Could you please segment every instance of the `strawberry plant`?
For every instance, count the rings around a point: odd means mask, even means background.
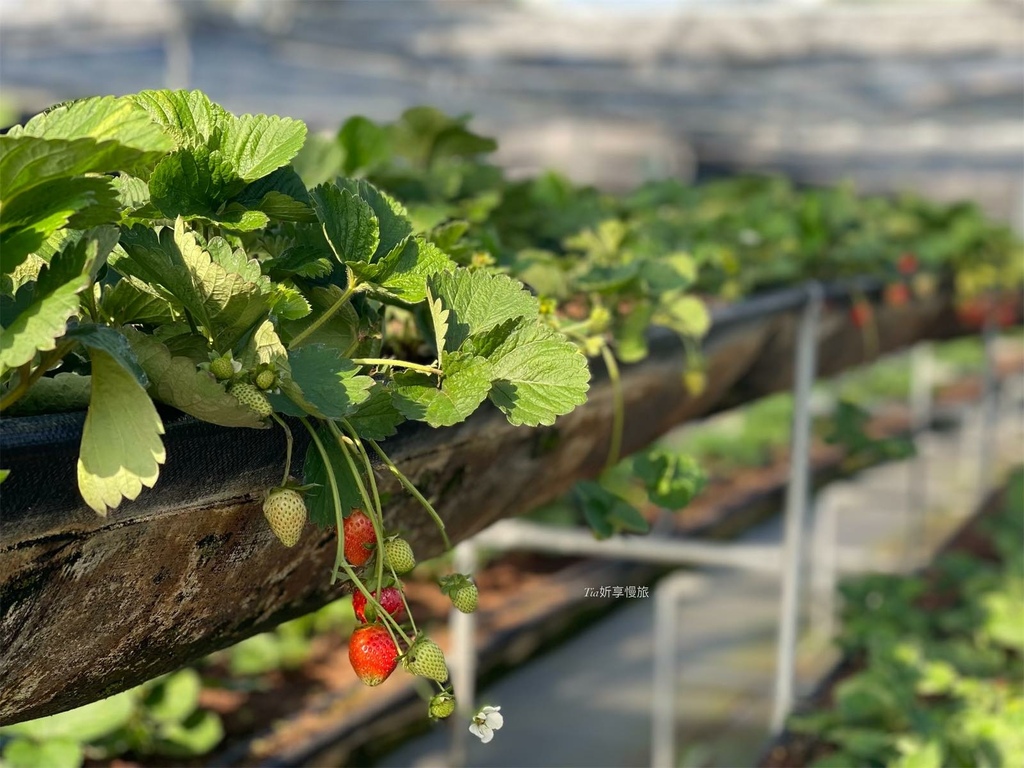
[[[488,400],[515,425],[547,425],[585,400],[589,377],[585,358],[568,338],[541,318],[539,302],[521,283],[505,275],[467,269],[415,227],[399,201],[363,179],[331,178],[308,189],[289,164],[305,143],[306,127],[299,121],[268,115],[232,115],[198,91],[146,91],[132,96],[92,98],[58,106],[0,137],[0,241],[3,279],[0,354],[0,411],[16,406],[27,395],[62,387],[61,373],[75,374],[88,404],[78,460],[78,486],[85,503],[102,516],[155,485],[166,458],[158,402],[222,427],[258,429],[278,425],[288,448],[280,487],[270,490],[263,505],[268,524],[286,547],[298,544],[305,518],[338,528],[336,564],[331,579],[349,579],[383,623],[370,628],[378,646],[384,632],[396,656],[413,646],[416,628],[411,637],[369,591],[413,564],[374,558],[384,541],[383,510],[371,454],[418,500],[444,533],[443,521],[379,445],[408,420],[443,428],[463,421]],[[415,360],[393,354],[387,322],[392,311],[413,317],[427,344]],[[291,479],[294,425],[308,431],[312,444],[303,461],[304,486]],[[360,533],[348,536],[353,518],[362,521]]]
[[[860,660],[857,670],[834,686],[828,707],[790,717],[789,729],[818,739],[814,766],[867,765],[1011,765],[1024,747],[1021,726],[1024,698],[1021,653],[1024,649],[1024,602],[1024,560],[1019,543],[1024,532],[1024,473],[1016,471],[1007,488],[1002,510],[979,525],[1001,556],[997,563],[962,551],[944,554],[928,573],[911,577],[871,574],[844,583],[844,628],[837,642],[851,659]],[[942,611],[928,606],[940,599]]]

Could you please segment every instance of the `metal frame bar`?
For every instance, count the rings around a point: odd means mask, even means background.
[[[798,628],[800,581],[804,558],[805,536],[809,489],[809,458],[811,439],[810,397],[817,369],[817,333],[824,293],[820,285],[811,282],[807,287],[808,299],[800,319],[794,365],[794,407],[791,438],[790,469],[786,502],[781,584],[780,614],[774,699],[770,727],[773,735],[781,732],[794,700],[795,676],[795,656]]]

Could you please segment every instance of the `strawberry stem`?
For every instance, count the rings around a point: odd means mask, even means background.
[[[398,468],[374,440],[368,440],[371,446],[391,472],[411,495],[418,500],[431,517],[439,529],[446,549],[452,549],[443,521],[430,503]]]
[[[271,417],[281,426],[285,433],[286,439],[286,457],[284,475],[282,482],[282,487],[289,481],[292,457],[293,445],[293,436],[291,431],[287,424],[278,416],[276,412],[272,412]]]
[[[620,459],[624,422],[624,396],[620,373],[616,359],[607,344],[602,344],[601,353],[608,371],[609,379],[612,386],[613,402],[613,413],[612,430],[608,454],[605,464],[606,470],[615,466]]]
[[[374,471],[364,446],[357,433],[347,421],[342,420],[341,423],[351,437],[346,437],[337,432],[335,427],[335,434],[343,451],[350,445],[358,451],[369,481],[373,496],[373,505],[366,507],[371,511],[370,518],[377,542],[377,555],[375,559],[376,577],[376,582],[378,586],[378,594],[381,594],[383,574],[383,512],[375,477]]]
[[[402,368],[437,376],[443,376],[444,372],[437,367],[414,363],[395,359],[385,358],[353,358],[352,362],[358,365],[365,366],[395,367]]]
[[[357,575],[344,556],[344,531],[341,504],[337,481],[331,462],[321,439],[305,417],[300,419],[309,433],[324,463],[335,508],[338,533],[338,547],[334,570],[332,574],[331,585],[336,582],[338,568],[342,570],[365,597],[369,603],[380,609],[379,614],[397,649],[400,647],[394,631],[396,629],[407,645],[411,645],[412,641],[395,620],[380,604]],[[328,420],[328,428],[333,425]]]
[[[314,321],[288,342],[288,350],[294,349],[320,328],[349,301],[357,289],[358,283],[350,268],[346,267],[347,279],[347,287],[339,299],[326,310]]]
[[[369,512],[369,516],[377,539],[377,591],[379,595],[382,591],[381,584],[383,573],[382,563],[383,551],[382,514],[378,496],[375,506],[368,493],[351,454],[353,450],[346,442],[347,438],[341,433],[338,427],[334,422],[329,420],[327,426],[336,440],[348,464],[356,483],[364,504]],[[394,639],[394,634],[388,626],[390,623],[400,633],[407,643],[411,642],[398,623],[383,606],[372,593],[367,590],[363,584],[359,582],[360,589],[367,598],[368,603],[372,604]],[[355,577],[353,572],[350,577]],[[370,470],[372,477],[372,466]]]

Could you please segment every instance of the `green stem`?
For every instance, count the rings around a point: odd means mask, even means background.
[[[407,491],[421,504],[431,517],[439,529],[446,549],[452,549],[443,521],[430,503],[398,468],[374,440],[368,440],[371,446],[392,473]]]
[[[327,425],[335,438],[355,480],[364,504],[371,513],[370,517],[377,540],[377,550],[376,554],[377,568],[377,595],[381,594],[381,583],[383,575],[383,543],[382,516],[379,507],[379,499],[376,509],[369,496],[351,454],[352,450],[345,442],[345,437],[333,421],[328,421]],[[394,633],[388,625],[392,625],[408,644],[411,640],[398,623],[384,608],[376,597],[364,588],[363,590],[368,600],[375,608],[379,616],[395,640]]]
[[[19,382],[0,399],[0,412],[6,409],[19,401],[36,381],[73,349],[77,342],[73,341],[67,341],[60,344],[53,350],[43,355],[38,366],[28,374],[30,363],[26,363],[19,368]]]
[[[440,369],[432,366],[424,365],[395,359],[381,358],[355,358],[351,360],[358,365],[367,366],[375,366],[404,368],[432,375],[443,376],[444,372]]]
[[[289,481],[293,447],[293,436],[291,431],[287,424],[278,416],[276,412],[272,412],[270,416],[281,426],[285,433],[286,439],[286,458],[284,474],[282,485],[283,486]]]
[[[320,328],[349,301],[357,289],[358,284],[350,269],[346,268],[348,280],[348,286],[339,299],[322,314],[302,331],[290,340],[288,350],[294,349]]]
[[[391,625],[398,631],[407,645],[411,645],[412,641],[390,615],[383,608],[358,577],[344,556],[344,533],[342,511],[337,480],[328,454],[319,436],[304,416],[301,421],[309,433],[324,463],[334,502],[338,532],[338,546],[335,565],[330,584],[336,583],[338,569],[340,568],[369,602],[379,608],[378,614],[382,616],[384,624],[397,648],[399,644]]]
[[[344,528],[340,495],[332,464],[320,438],[313,427],[309,423],[307,418],[302,417],[301,422],[310,434],[311,438],[319,453],[324,464],[334,504],[338,537],[335,566],[332,572],[331,582],[332,586],[337,581],[337,572],[339,567],[347,566],[344,556]]]
[[[82,294],[86,307],[91,319],[95,323],[100,323],[100,317],[95,300],[94,285],[96,284],[90,283],[87,289]]]
[[[589,330],[591,323],[590,318],[563,326],[556,326],[557,330],[566,335],[579,335],[579,332]]]
[[[378,535],[378,552],[383,553],[383,511],[375,478],[375,474],[369,456],[361,439],[356,431],[348,421],[342,420],[342,424],[349,436],[351,444],[358,450],[368,477],[375,504],[378,511],[381,528],[378,532],[375,524],[375,530]],[[404,590],[399,589],[399,594],[412,629],[414,637],[418,635],[418,629],[413,614],[404,594]],[[381,583],[383,575],[383,557],[379,555],[377,559],[377,584]],[[397,583],[402,583],[393,566],[389,565],[392,576]]]
[[[612,387],[613,397],[613,410],[612,431],[608,456],[606,460],[605,469],[610,469],[618,463],[621,451],[624,422],[624,396],[619,368],[613,353],[607,345],[602,345],[601,351],[608,373]]]

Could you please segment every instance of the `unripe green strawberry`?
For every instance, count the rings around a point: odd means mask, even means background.
[[[405,574],[412,570],[416,565],[416,561],[410,544],[406,540],[399,538],[388,540],[384,542],[384,555],[385,563],[388,567],[393,568],[396,574]]]
[[[238,382],[231,386],[229,391],[239,402],[248,407],[258,415],[261,419],[265,419],[269,417],[273,411],[271,404],[266,397],[261,391],[251,384],[243,382]]]
[[[448,717],[453,714],[456,708],[456,702],[454,697],[446,692],[435,695],[430,701],[429,706],[429,716],[434,719],[443,719]]]
[[[448,671],[443,653],[437,644],[427,638],[421,638],[412,645],[403,660],[403,664],[408,671],[415,675],[424,677],[444,684],[448,679]]]
[[[469,583],[450,593],[450,598],[454,607],[462,613],[472,613],[476,610],[478,601],[478,588],[474,583]]]
[[[440,578],[439,583],[442,593],[449,596],[455,608],[464,613],[471,613],[476,610],[478,599],[478,590],[476,586],[466,574],[456,573]]]
[[[226,356],[222,356],[214,359],[209,365],[209,370],[217,379],[222,381],[231,379],[235,372],[230,358]]]
[[[255,382],[257,387],[262,390],[270,390],[276,385],[276,376],[273,370],[264,369],[258,372],[255,378]]]
[[[264,514],[273,532],[285,547],[292,547],[297,543],[307,519],[307,509],[301,494],[293,489],[283,488],[274,488],[268,495],[263,507]]]

